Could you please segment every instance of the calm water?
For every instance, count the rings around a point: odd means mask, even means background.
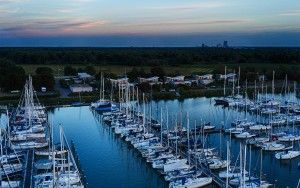
[[[58,140],[58,126],[60,123],[64,127],[65,133],[68,139],[73,141],[77,150],[81,165],[89,187],[93,188],[120,187],[129,188],[133,187],[150,188],[161,188],[169,186],[158,173],[141,157],[137,151],[124,141],[114,135],[108,126],[101,123],[99,115],[94,113],[87,107],[68,107],[66,108],[55,108],[49,112],[49,118],[54,124],[56,135],[55,139]],[[151,103],[152,109],[152,117],[160,119],[160,109],[167,107],[169,110],[169,126],[173,126],[176,119],[186,125],[186,112],[189,113],[191,125],[192,127],[194,122],[209,121],[217,126],[228,125],[232,121],[238,117],[242,118],[247,116],[248,119],[256,119],[256,117],[230,109],[224,109],[219,106],[214,106],[214,100],[207,98],[197,98],[195,99],[188,99],[181,101],[176,100],[153,102]],[[295,159],[291,161],[281,162],[274,158],[274,153],[268,152],[263,152],[263,174],[270,183],[276,182],[277,187],[296,187],[300,176],[300,169],[297,168],[297,163],[300,159]],[[208,144],[213,147],[221,148],[221,152],[224,157],[226,156],[226,141],[230,138],[217,134],[213,134],[208,137]],[[254,172],[259,173],[260,167],[260,151],[254,148],[251,153],[251,168]],[[232,138],[232,152],[233,160],[236,160],[239,150],[239,141]],[[167,111],[163,109],[163,115]],[[298,126],[297,131],[300,130]],[[248,162],[250,161],[248,156]]]
[[[65,133],[69,140],[73,140],[77,151],[84,174],[88,183],[88,187],[95,188],[116,187],[126,187],[130,188],[137,187],[153,188],[154,187],[163,188],[168,186],[161,177],[151,168],[139,154],[136,150],[122,140],[115,136],[108,126],[99,123],[99,120],[93,114],[88,107],[71,107],[69,108],[57,108],[49,114],[55,125],[62,123]],[[57,136],[59,135],[57,125],[56,127]]]

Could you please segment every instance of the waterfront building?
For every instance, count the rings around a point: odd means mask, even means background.
[[[128,79],[127,77],[121,77],[123,78],[111,79],[110,80],[110,81],[113,87],[119,87],[124,89],[129,84]]]
[[[90,85],[86,84],[72,84],[74,85],[70,85],[70,87],[69,87],[71,91],[71,92],[75,93],[82,92],[92,92],[93,90],[93,89]]]
[[[82,72],[78,73],[77,77],[82,80],[89,80],[94,79],[92,78],[94,77],[89,74],[85,72]]]
[[[198,84],[207,85],[213,82],[214,82],[213,75],[211,74],[207,74],[203,75],[195,75],[195,79],[197,80]]]
[[[153,76],[151,77],[146,78],[140,77],[138,79],[139,83],[149,83],[151,85],[158,85],[163,83],[159,81],[159,77],[157,76]]]

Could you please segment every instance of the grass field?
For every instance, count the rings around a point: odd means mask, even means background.
[[[208,73],[212,71],[214,66],[212,65],[204,65],[202,66],[187,66],[173,67],[169,67],[165,66],[163,67],[167,74],[177,73],[185,75],[189,75],[193,73]],[[27,75],[28,74],[34,75],[35,73],[36,68],[41,67],[51,67],[55,76],[62,76],[64,72],[64,69],[65,65],[45,65],[41,64],[33,65],[22,64],[21,66],[23,67]],[[132,70],[132,66],[113,65],[111,66],[94,66],[97,72],[110,72],[117,75],[121,75]],[[143,68],[145,72],[150,72],[151,67],[147,66],[140,66],[135,68],[139,69]],[[78,69],[79,68],[83,68],[86,66],[80,65],[70,65],[73,67]]]

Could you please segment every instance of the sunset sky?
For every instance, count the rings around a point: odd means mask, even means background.
[[[230,45],[239,46],[300,46],[300,0],[0,0],[0,46],[194,46],[205,43],[211,46],[228,39]]]

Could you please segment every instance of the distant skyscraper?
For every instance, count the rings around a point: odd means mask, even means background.
[[[228,48],[228,41],[224,41],[223,44],[223,48]]]

